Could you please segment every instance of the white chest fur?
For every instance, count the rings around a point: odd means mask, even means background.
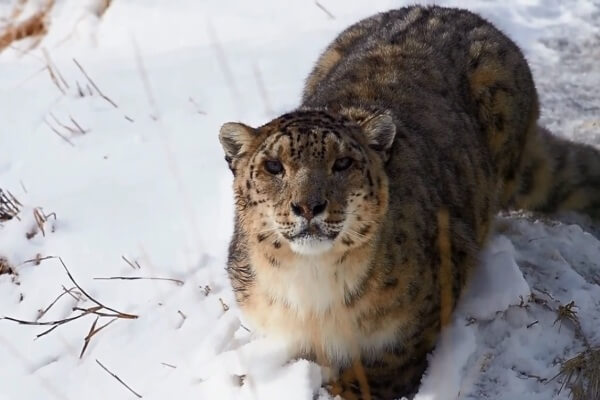
[[[350,262],[341,264],[316,256],[294,257],[288,264],[283,263],[278,267],[261,268],[257,274],[250,298],[244,309],[256,329],[261,333],[286,343],[291,353],[316,353],[337,364],[344,364],[359,352],[368,352],[383,348],[394,340],[399,326],[393,324],[377,331],[366,334],[358,327],[359,309],[347,307],[344,303],[344,296],[360,285],[368,272],[366,266]]]
[[[317,256],[303,256],[295,259],[286,265],[281,265],[277,270],[270,270],[271,274],[261,274],[259,284],[266,290],[266,294],[274,300],[285,305],[300,316],[305,317],[309,314],[319,316],[324,315],[343,303],[344,291],[353,288],[358,277],[354,274],[348,274],[344,268],[338,268]]]

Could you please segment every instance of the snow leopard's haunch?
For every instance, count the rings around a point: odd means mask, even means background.
[[[575,211],[587,214],[596,220],[600,220],[600,151],[588,145],[573,142],[554,136],[544,128],[538,128],[537,132],[528,140],[517,176],[517,184],[507,205],[510,208],[526,209],[546,213],[552,213],[562,211]]]
[[[360,360],[364,365],[371,393],[376,398],[389,399],[414,394],[426,365],[426,355],[433,349],[441,328],[441,316],[455,305],[490,231],[491,220],[499,210],[516,206],[542,211],[573,209],[598,215],[600,159],[598,150],[553,137],[537,125],[539,112],[536,92],[528,65],[517,46],[487,21],[468,11],[447,8],[413,6],[376,15],[349,27],[324,51],[307,80],[300,108],[255,129],[240,123],[227,123],[221,128],[220,139],[234,177],[235,227],[229,253],[228,271],[238,302],[257,331],[286,341],[292,355],[312,358],[339,371]],[[342,390],[348,398],[359,394],[350,380],[342,379]],[[447,273],[439,272],[442,263]]]

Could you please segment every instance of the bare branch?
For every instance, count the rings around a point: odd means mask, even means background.
[[[75,287],[73,287],[69,289],[62,292],[54,299],[49,306],[42,310],[40,310],[37,320],[41,319],[63,296],[70,293],[71,290],[75,289]]]
[[[106,367],[97,359],[96,360],[97,364],[108,373],[112,376],[120,383],[124,386],[132,393],[137,397],[142,399],[142,395],[141,395],[135,391],[129,386],[118,376],[114,373],[112,372]]]
[[[113,277],[97,277],[92,279],[97,280],[149,280],[166,281],[170,281],[175,283],[179,286],[182,286],[184,283],[184,281],[177,279],[173,278],[151,277],[145,277],[135,276],[131,277],[125,276],[115,276]]]
[[[81,292],[84,295],[90,300],[99,306],[115,313],[123,316],[123,318],[135,319],[139,317],[136,315],[121,312],[112,308],[106,306],[95,299],[84,290],[74,279],[61,257],[58,257],[59,260],[66,272],[69,278],[73,283]]]

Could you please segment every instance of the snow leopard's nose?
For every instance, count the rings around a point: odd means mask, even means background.
[[[327,200],[320,202],[311,202],[291,203],[291,209],[295,215],[304,217],[309,221],[316,216],[324,212],[327,206]]]

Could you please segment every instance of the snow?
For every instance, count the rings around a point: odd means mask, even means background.
[[[139,315],[138,319],[119,319],[93,336],[81,360],[79,355],[94,319],[91,315],[63,325],[35,340],[44,328],[0,320],[0,399],[130,399],[136,397],[99,366],[97,359],[145,399],[295,399],[330,398],[320,386],[324,371],[307,360],[292,360],[276,343],[253,336],[237,308],[224,269],[233,211],[229,176],[216,135],[222,122],[239,120],[256,125],[296,106],[304,79],[320,51],[345,27],[365,16],[409,2],[324,0],[320,3],[336,17],[331,19],[311,1],[177,1],[177,8],[165,0],[116,0],[103,12],[101,0],[56,0],[47,34],[34,50],[29,38],[0,53],[0,187],[13,193],[23,205],[19,217],[0,225],[0,254],[16,267],[19,276],[0,275],[0,315],[33,321],[66,288],[74,286],[57,258],[28,263],[37,256],[60,256],[77,282],[96,300],[119,311]],[[600,247],[598,229],[582,218],[541,219],[521,212],[498,216],[496,231],[484,253],[471,285],[432,356],[417,399],[567,399],[568,391],[558,392],[560,380],[548,381],[559,371],[560,363],[583,349],[583,340],[570,323],[555,324],[557,306],[574,301],[582,332],[591,343],[600,344]],[[542,121],[557,133],[600,145],[600,110],[598,57],[600,4],[592,0],[508,0],[500,3],[478,0],[436,2],[477,10],[508,33],[523,48],[531,64],[542,101]],[[73,307],[90,308],[94,303],[64,295],[41,319],[60,319],[75,315]],[[49,217],[44,232],[25,238],[37,226],[33,214],[38,206]],[[42,47],[69,86],[51,81]],[[183,286],[169,280],[94,280],[114,276],[171,278],[183,281]],[[73,61],[73,57],[115,106],[99,95]],[[0,26],[16,1],[0,1]],[[87,133],[69,133],[60,123],[75,129],[73,118]],[[22,18],[44,2],[29,1]],[[54,133],[50,126],[66,136],[72,145]],[[122,257],[141,266],[133,269]]]

